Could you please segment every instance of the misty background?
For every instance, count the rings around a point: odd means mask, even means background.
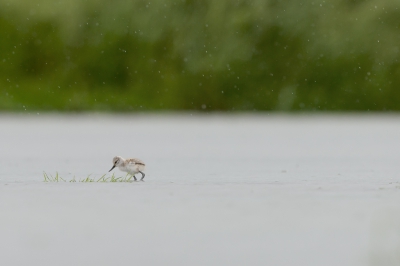
[[[96,1],[0,0],[0,110],[28,112],[40,110],[59,111],[83,111],[87,110],[110,111],[182,110],[223,111],[394,111],[400,109],[400,79],[399,48],[400,2],[391,0],[306,0],[302,1],[256,0],[249,1],[211,0]]]

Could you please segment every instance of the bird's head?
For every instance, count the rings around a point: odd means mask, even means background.
[[[119,156],[116,156],[114,157],[112,163],[113,161],[113,165],[112,167],[109,171],[109,172],[111,171],[116,167],[122,164],[123,160],[123,158]]]

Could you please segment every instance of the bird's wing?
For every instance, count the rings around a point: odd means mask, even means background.
[[[141,161],[141,160],[134,158],[129,159],[127,160],[128,164],[133,164],[133,165],[137,164],[141,165],[145,165],[144,162]]]

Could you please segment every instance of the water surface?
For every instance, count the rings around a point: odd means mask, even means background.
[[[299,115],[295,116],[275,115],[146,115],[24,115],[2,114],[0,118],[0,209],[2,213],[0,247],[7,265],[156,265],[400,265],[400,176],[400,116],[392,115]],[[43,171],[52,174],[58,173],[65,179],[102,176],[110,169],[114,155],[139,158],[147,163],[146,182],[124,183],[43,183]]]

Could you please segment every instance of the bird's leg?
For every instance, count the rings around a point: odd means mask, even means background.
[[[142,176],[140,180],[141,181],[145,181],[143,180],[145,176],[145,174],[143,172],[139,171],[139,174],[140,172]]]
[[[137,181],[137,177],[136,179],[135,175],[132,175],[134,179],[134,181]]]

